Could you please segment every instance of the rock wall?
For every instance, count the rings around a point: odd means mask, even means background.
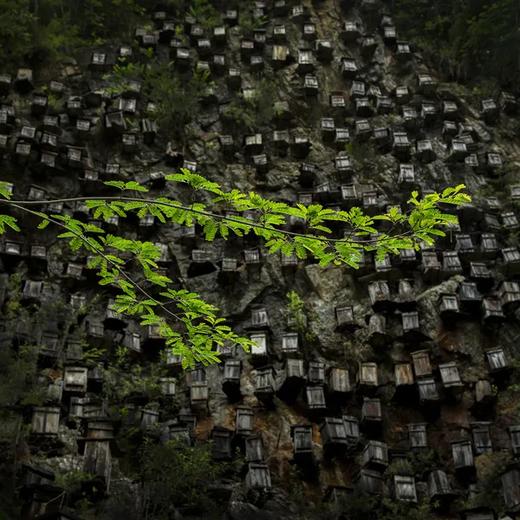
[[[324,268],[295,259],[266,255],[256,236],[205,243],[196,229],[181,230],[146,219],[100,224],[130,238],[150,239],[167,247],[160,265],[184,286],[217,305],[238,331],[253,336],[259,347],[247,354],[231,346],[222,351],[223,364],[183,373],[177,358],[159,354],[164,348],[154,332],[110,311],[110,291],[97,287],[85,255],[72,253],[55,240],[54,230],[37,234],[26,217],[23,237],[5,235],[1,249],[3,317],[2,350],[20,353],[28,344],[37,357],[31,395],[5,401],[5,481],[16,475],[17,499],[24,518],[118,518],[106,505],[126,497],[136,518],[146,518],[139,505],[144,499],[127,466],[144,442],[163,443],[172,438],[196,445],[211,442],[216,461],[236,461],[239,467],[214,484],[216,511],[198,512],[179,502],[167,515],[147,518],[299,518],[447,518],[490,519],[506,512],[513,516],[520,504],[520,471],[514,461],[520,450],[520,425],[514,391],[520,301],[518,231],[520,142],[515,94],[504,93],[484,100],[462,85],[445,83],[423,60],[412,42],[402,41],[393,24],[390,4],[376,0],[276,2],[214,2],[222,24],[204,27],[185,10],[158,6],[135,32],[135,38],[107,48],[86,50],[78,60],[49,71],[21,70],[1,76],[0,142],[3,180],[12,183],[14,198],[38,200],[110,193],[102,181],[116,178],[147,183],[153,195],[186,196],[185,190],[164,181],[164,174],[184,166],[226,186],[255,191],[277,200],[323,204],[337,209],[359,206],[372,215],[392,204],[405,204],[413,188],[424,194],[464,182],[474,202],[456,211],[460,222],[435,246],[377,262],[367,254],[360,269]],[[138,82],[114,94],[111,72],[114,65],[173,61],[173,72],[185,81],[196,71],[209,73],[210,84],[200,95],[199,108],[186,126],[166,133],[154,120],[154,108]],[[85,220],[92,218],[81,204],[57,203],[57,209]],[[57,477],[75,472],[80,475],[72,488]],[[296,291],[301,302],[288,303],[288,292]]]

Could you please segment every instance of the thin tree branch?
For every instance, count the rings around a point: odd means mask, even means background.
[[[5,199],[0,199],[0,203],[8,205],[12,205],[16,204],[25,206],[30,205],[45,205],[57,203],[76,202],[86,202],[92,200],[96,200],[118,202],[139,202],[147,204],[163,206],[183,210],[222,221],[227,221],[249,226],[253,228],[257,228],[266,230],[292,237],[307,238],[331,244],[334,243],[344,243],[350,239],[348,238],[335,239],[321,236],[304,234],[275,228],[270,228],[252,221],[248,222],[223,215],[201,210],[194,209],[188,206],[150,199],[134,197],[108,197],[97,196],[93,197],[75,197],[55,199],[33,201]],[[370,240],[359,240],[351,241],[356,244],[365,245],[376,245],[382,241],[372,239]],[[413,235],[413,229],[390,237],[388,239],[403,238]],[[355,231],[353,229],[351,234]]]
[[[164,304],[156,299],[150,294],[138,283],[133,280],[125,271],[120,268],[122,267],[106,256],[104,252],[87,241],[83,235],[68,227],[62,223],[48,216],[44,217],[50,222],[72,233],[84,243],[94,250],[105,260],[111,265],[116,268],[119,273],[136,289],[144,296],[158,305],[161,309],[172,317],[180,321],[183,321],[181,317],[166,308]],[[21,210],[39,217],[42,218],[41,214],[21,206],[14,202],[12,206]]]

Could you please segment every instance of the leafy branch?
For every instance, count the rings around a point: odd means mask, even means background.
[[[283,202],[267,199],[254,192],[243,193],[235,189],[226,192],[218,184],[185,169],[179,173],[167,176],[168,181],[187,184],[202,199],[188,204],[166,197],[148,198],[140,194],[148,192],[148,188],[136,182],[109,181],[104,184],[125,192],[135,192],[134,196],[76,197],[38,201],[12,200],[8,183],[0,183],[0,203],[42,219],[37,228],[44,229],[51,223],[63,231],[56,238],[66,239],[74,252],[82,248],[90,253],[88,267],[97,270],[100,285],[114,286],[119,292],[115,298],[115,312],[141,318],[141,324],[155,327],[165,340],[166,346],[181,357],[184,368],[199,362],[209,364],[219,360],[217,347],[231,342],[248,350],[252,341],[234,333],[223,318],[218,317],[218,309],[202,300],[197,294],[173,288],[171,279],[158,272],[159,248],[150,242],[142,242],[106,233],[101,227],[75,219],[68,214],[54,214],[33,210],[29,206],[47,206],[54,203],[84,202],[94,219],[108,220],[114,217],[125,218],[135,214],[140,218],[150,215],[163,224],[171,223],[187,227],[199,225],[207,242],[219,237],[226,239],[232,234],[239,237],[252,233],[264,241],[268,252],[317,260],[322,267],[332,264],[358,268],[364,252],[374,252],[377,260],[405,249],[419,249],[421,242],[433,244],[437,236],[445,236],[442,228],[457,222],[456,216],[441,211],[440,205],[459,205],[471,201],[461,185],[420,198],[417,192],[412,192],[407,212],[393,206],[385,213],[374,216],[365,215],[359,207],[347,211],[325,208],[319,204],[292,206]],[[20,232],[15,216],[0,214],[0,234],[8,229]],[[137,281],[126,271],[129,255],[140,268],[143,281]],[[335,236],[330,226],[335,222],[349,229],[341,239]],[[391,223],[391,232],[385,233],[377,229],[378,220]],[[290,224],[295,221],[304,225],[305,232],[292,231]]]

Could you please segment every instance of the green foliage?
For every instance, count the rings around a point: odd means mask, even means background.
[[[167,136],[175,132],[180,133],[184,126],[189,123],[198,111],[200,99],[204,96],[211,85],[208,72],[195,70],[189,78],[181,77],[173,71],[173,63],[163,63],[154,58],[150,51],[147,55],[147,66],[138,63],[116,64],[110,73],[104,77],[111,83],[108,92],[114,95],[119,95],[126,90],[130,80],[141,80],[143,84],[143,92],[156,107],[154,115],[161,130]]]
[[[38,349],[33,346],[20,347],[18,352],[4,348],[0,349],[0,409],[16,406],[37,405],[43,404],[45,393],[45,389],[35,384],[35,380],[37,372],[37,363]]]
[[[141,452],[139,470],[139,478],[143,494],[143,518],[167,519],[171,513],[172,507],[189,506],[210,510],[214,505],[208,497],[208,488],[228,469],[225,464],[217,464],[212,461],[210,448],[208,444],[191,447],[180,441],[170,441],[166,444],[156,445],[146,441]]]
[[[0,16],[0,62],[3,66],[18,65],[22,62],[25,56],[29,54],[32,48],[32,27],[35,22],[35,18],[30,9],[30,4],[29,0],[3,0],[1,4],[2,16]]]
[[[172,64],[152,66],[147,72],[145,80],[145,87],[151,100],[157,107],[157,120],[160,127],[166,134],[173,131],[179,131],[190,121],[197,112],[200,99],[206,92],[210,85],[208,72],[195,71],[189,79],[183,80],[177,75],[172,75]]]
[[[211,4],[208,0],[190,0],[190,13],[204,29],[209,30],[217,26],[221,22],[221,18],[219,13]]]
[[[266,16],[258,17],[254,17],[251,9],[246,6],[240,9],[239,16],[239,26],[241,31],[243,35],[247,36],[251,36],[254,30],[262,28],[268,20]]]
[[[507,452],[494,452],[480,455],[477,460],[477,465],[478,483],[476,493],[472,495],[471,499],[467,500],[464,505],[465,508],[482,507],[490,507],[498,513],[504,510],[504,505],[501,488],[497,485],[505,469],[511,461],[511,455]]]
[[[295,329],[308,343],[313,343],[318,339],[309,327],[308,322],[308,317],[305,308],[304,302],[296,291],[289,291],[287,294],[287,309],[289,325]]]
[[[104,396],[111,402],[121,402],[127,397],[133,394],[142,394],[147,395],[151,400],[160,396],[160,378],[165,375],[165,367],[158,364],[151,364],[146,368],[139,364],[132,363],[128,356],[128,351],[123,347],[119,347],[116,353],[115,361],[109,364],[103,370],[104,377],[103,392]]]
[[[54,62],[71,55],[80,47],[89,45],[93,46],[130,36],[133,29],[144,12],[139,0],[85,0],[80,2],[64,0],[39,0],[35,2],[27,0],[1,0],[0,33],[0,61],[4,67],[17,67],[25,62],[39,64],[43,61]]]
[[[386,476],[403,475],[410,476],[414,474],[412,466],[408,460],[404,459],[398,459],[390,464],[386,470],[385,474]]]
[[[520,65],[516,51],[520,45],[520,35],[518,29],[520,22],[520,5],[517,0],[462,0],[455,2],[451,0],[440,0],[433,2],[426,0],[396,0],[395,17],[399,30],[427,51],[429,55],[451,75],[456,78],[492,77],[505,84],[513,86],[520,76]]]
[[[256,113],[256,125],[261,126],[269,123],[276,114],[277,116],[275,102],[278,96],[279,90],[275,75],[271,77],[262,79],[255,88],[255,94],[250,100],[245,101],[252,106],[252,110]]]
[[[7,227],[15,231],[20,231],[20,228],[18,226],[14,217],[7,215],[0,215],[0,233],[5,233]]]
[[[299,323],[303,325],[305,320],[304,309],[304,303],[303,301],[296,291],[291,291],[287,293],[288,306],[288,311],[293,319],[294,322]]]
[[[434,470],[439,468],[441,461],[438,452],[432,449],[420,449],[409,454],[409,460],[412,470],[412,474],[419,478],[424,478],[425,475]]]
[[[0,197],[7,199],[11,199],[10,187],[13,186],[9,183],[4,181],[0,181]]]
[[[21,295],[23,275],[22,272],[15,272],[9,277],[8,286],[9,299],[8,300],[4,307],[3,318],[7,324],[8,323],[20,318],[21,310]]]
[[[107,181],[103,184],[117,188],[123,191],[136,191],[147,192],[148,190],[147,188],[134,181],[127,182],[117,181]]]
[[[115,64],[110,74],[105,75],[104,79],[110,82],[110,86],[107,89],[107,93],[116,96],[120,95],[125,92],[128,87],[131,80],[138,80],[144,78],[146,71],[146,67],[140,63],[128,62],[130,63],[119,64]]]
[[[344,495],[340,495],[338,500],[333,503],[326,504],[318,514],[311,516],[311,518],[321,518],[328,520],[332,518],[355,520],[430,520],[433,516],[429,503],[423,499],[417,504],[385,497],[383,498],[376,496],[363,493],[357,490],[355,490]]]
[[[72,19],[78,22],[81,35],[101,42],[118,38],[130,37],[132,30],[140,18],[144,13],[144,9],[137,0],[89,0],[84,2],[74,3],[75,9],[71,11]],[[62,2],[66,4],[70,2]]]
[[[5,408],[0,410],[0,444],[6,444],[11,445],[16,438],[21,425],[22,420],[20,416],[19,412],[7,410]]]
[[[333,518],[341,513],[347,518],[373,520],[379,519],[378,512],[381,501],[379,497],[362,493],[356,490],[346,495],[341,495],[336,503],[328,503],[320,518],[327,519]]]
[[[508,411],[511,416],[511,420],[516,422],[516,421],[520,420],[520,404],[519,400],[520,392],[520,361],[515,359],[511,361],[512,372],[507,388],[499,394],[503,405],[505,400],[505,402],[511,404],[508,407]]]
[[[47,92],[47,96],[48,106],[50,110],[58,113],[63,106],[63,101],[53,93],[51,92]],[[46,89],[41,89],[44,90]]]
[[[70,8],[71,3],[58,0],[42,0],[35,13],[36,21],[34,25],[32,42],[33,46],[31,63],[37,60],[45,60],[51,63],[61,60],[74,54],[75,50],[88,43],[91,34],[80,34],[81,28],[77,23]]]
[[[432,517],[432,512],[427,501],[420,501],[417,505],[406,502],[396,500],[384,499],[383,502],[383,513],[377,516],[377,520],[430,520]]]
[[[352,141],[345,145],[345,149],[352,157],[355,161],[363,165],[370,157],[375,155],[371,149],[368,143],[356,141]]]
[[[97,347],[86,342],[83,348],[83,362],[88,364],[92,363],[96,363],[102,359],[105,354],[105,350]]]
[[[353,159],[356,165],[356,169],[365,175],[368,176],[377,181],[379,179],[383,180],[382,173],[386,168],[384,161],[376,149],[373,143],[367,142],[361,142],[357,140],[353,140],[345,145],[345,150]]]
[[[91,480],[95,475],[79,470],[69,469],[64,472],[55,472],[55,485],[64,489],[68,493],[78,488],[81,484],[83,482]]]
[[[328,209],[318,204],[293,206],[265,198],[254,192],[243,193],[235,189],[226,192],[218,184],[183,168],[181,173],[166,176],[166,180],[188,185],[194,193],[190,205],[165,197],[147,198],[132,196],[133,192],[147,191],[135,182],[108,182],[110,186],[123,191],[123,196],[107,197],[77,197],[71,200],[85,202],[94,219],[107,220],[116,215],[122,219],[135,214],[140,218],[150,214],[163,224],[170,223],[182,226],[200,225],[206,240],[211,241],[218,237],[226,239],[232,234],[240,237],[251,233],[263,240],[268,252],[317,260],[321,266],[334,265],[358,268],[362,251],[373,251],[377,259],[410,248],[419,249],[421,243],[433,244],[436,238],[445,234],[441,228],[457,222],[456,216],[441,211],[440,205],[458,205],[470,201],[461,185],[419,198],[418,192],[412,192],[407,213],[394,206],[383,214],[371,217],[356,207],[348,211]],[[219,315],[216,307],[203,301],[197,294],[172,287],[173,280],[157,272],[160,251],[153,243],[133,240],[107,233],[96,225],[80,221],[67,214],[50,214],[29,209],[30,202],[10,200],[6,183],[0,183],[3,204],[41,218],[40,229],[51,223],[62,231],[57,238],[66,239],[73,252],[82,249],[89,253],[89,268],[97,271],[100,286],[109,285],[119,291],[115,298],[115,312],[138,317],[141,324],[156,327],[165,340],[166,347],[181,357],[184,367],[219,362],[217,347],[233,343],[247,350],[252,345],[250,340],[234,333]],[[333,238],[329,222],[339,222],[351,229],[345,238]],[[297,233],[287,230],[290,217],[296,217],[305,224],[307,233]],[[130,257],[139,268],[144,281],[138,283],[125,269]],[[397,230],[395,234],[380,233],[376,227],[377,221],[388,221]],[[255,213],[254,220],[242,215],[245,210]],[[238,213],[234,216],[225,216],[228,209]],[[299,306],[293,295],[291,304]],[[205,202],[195,201],[198,194]]]
[[[235,126],[240,128],[244,128],[248,130],[252,130],[255,128],[256,120],[254,111],[243,102],[237,99],[234,99],[222,109],[222,115]]]
[[[269,77],[261,80],[255,87],[255,91],[251,97],[239,99],[233,99],[230,103],[226,105],[222,112],[225,117],[230,120],[236,125],[248,131],[252,131],[270,122],[276,114],[276,110],[275,101],[278,96],[278,89],[275,77]]]

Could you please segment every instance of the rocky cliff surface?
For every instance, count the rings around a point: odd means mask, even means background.
[[[517,210],[520,193],[520,147],[517,92],[481,99],[463,85],[447,83],[423,61],[413,42],[402,41],[393,24],[390,5],[379,0],[294,2],[280,0],[215,4],[218,23],[192,17],[189,10],[158,6],[135,32],[135,39],[104,48],[86,50],[80,58],[49,72],[23,69],[1,76],[0,142],[3,180],[11,182],[16,198],[37,200],[109,193],[102,182],[113,178],[146,182],[154,195],[180,195],[179,187],[164,183],[164,174],[184,166],[226,186],[255,191],[274,199],[380,212],[391,204],[404,204],[413,188],[424,193],[464,182],[474,202],[458,210],[459,223],[434,247],[377,262],[367,255],[359,271],[322,267],[290,258],[266,255],[256,237],[204,243],[197,229],[173,229],[152,219],[101,224],[131,238],[142,237],[167,246],[161,266],[184,286],[217,305],[237,330],[252,336],[259,346],[250,354],[228,346],[219,365],[183,372],[176,358],[164,354],[154,331],[110,312],[110,292],[99,289],[86,266],[87,258],[56,243],[52,233],[5,237],[1,248],[3,317],[2,344],[6,381],[2,386],[3,493],[24,518],[219,518],[234,519],[335,518],[443,518],[492,519],[520,508],[520,471],[514,463],[520,447],[516,383],[520,259]],[[114,65],[172,63],[173,74],[186,83],[195,73],[208,77],[186,124],[164,130],[138,75],[122,87],[115,85]],[[183,465],[179,475],[153,451],[170,440],[189,446],[210,446],[217,468],[205,458],[193,463],[217,476],[205,494],[212,500],[209,508],[185,496],[164,507],[156,478],[152,490],[135,467],[153,459],[155,472],[173,487],[193,475]],[[60,204],[64,211],[83,219],[91,218],[83,206]]]

